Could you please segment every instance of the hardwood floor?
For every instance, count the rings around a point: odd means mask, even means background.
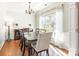
[[[9,40],[11,41],[6,41],[4,45],[0,51],[0,56],[22,56],[22,51],[20,49],[19,44],[19,40]],[[55,51],[54,47],[52,46],[50,46],[49,51],[49,55],[52,56],[59,56]],[[24,56],[28,56],[28,49],[26,47],[25,51],[26,49]],[[41,56],[46,56],[46,54],[47,53],[43,52],[42,51]]]
[[[0,56],[22,56],[22,53],[19,46],[19,40],[13,40],[9,41],[6,41],[0,52]],[[25,55],[27,56],[28,55],[27,50],[26,48],[26,52]]]

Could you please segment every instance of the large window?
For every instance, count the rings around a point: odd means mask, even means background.
[[[52,32],[53,30],[53,22],[52,15],[49,15],[45,16],[41,16],[40,19],[39,24],[39,28],[47,30],[45,31],[47,32]]]
[[[54,12],[48,15],[44,16],[41,15],[40,17],[39,26],[40,28],[44,29],[48,32],[53,32],[52,39],[52,41],[57,43],[62,44],[64,40],[63,37],[63,32],[62,34],[63,30],[63,8],[57,8]]]
[[[63,36],[63,10],[64,9],[60,8],[56,10],[55,21],[54,19],[55,23],[55,42],[56,42],[60,43],[64,41]]]

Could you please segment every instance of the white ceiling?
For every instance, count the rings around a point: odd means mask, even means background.
[[[32,4],[31,2],[31,7],[33,10],[38,11],[52,4],[52,2],[33,2]],[[26,3],[27,5],[24,6],[28,6],[28,4],[29,3]],[[44,5],[47,4],[47,6]]]
[[[1,9],[2,8],[6,10],[7,11],[11,11],[24,12],[27,8],[28,10],[28,2],[0,2],[0,6],[3,6],[1,7],[0,8]],[[34,11],[38,11],[45,8],[50,5],[54,3],[52,2],[31,2],[31,7]],[[47,4],[47,6],[44,5]]]

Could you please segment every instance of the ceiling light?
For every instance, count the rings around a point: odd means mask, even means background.
[[[29,6],[28,4],[28,9],[25,10],[26,13],[31,14],[35,12],[31,9],[31,2],[28,2]]]

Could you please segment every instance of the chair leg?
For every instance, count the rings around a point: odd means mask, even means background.
[[[38,56],[38,52],[36,52],[36,56]]]
[[[34,55],[35,51],[33,48],[32,51],[31,55]]]
[[[23,47],[23,42],[21,45],[21,52]]]
[[[31,54],[29,55],[32,55],[32,51],[33,53],[32,48],[31,46],[30,50]]]
[[[41,53],[40,51],[40,55],[41,57]]]
[[[30,46],[28,49],[29,57],[31,53],[31,51]]]
[[[19,46],[21,45],[21,41],[20,39]]]
[[[25,45],[23,51],[23,57],[25,53]]]
[[[49,57],[49,52],[47,48],[46,52]]]

